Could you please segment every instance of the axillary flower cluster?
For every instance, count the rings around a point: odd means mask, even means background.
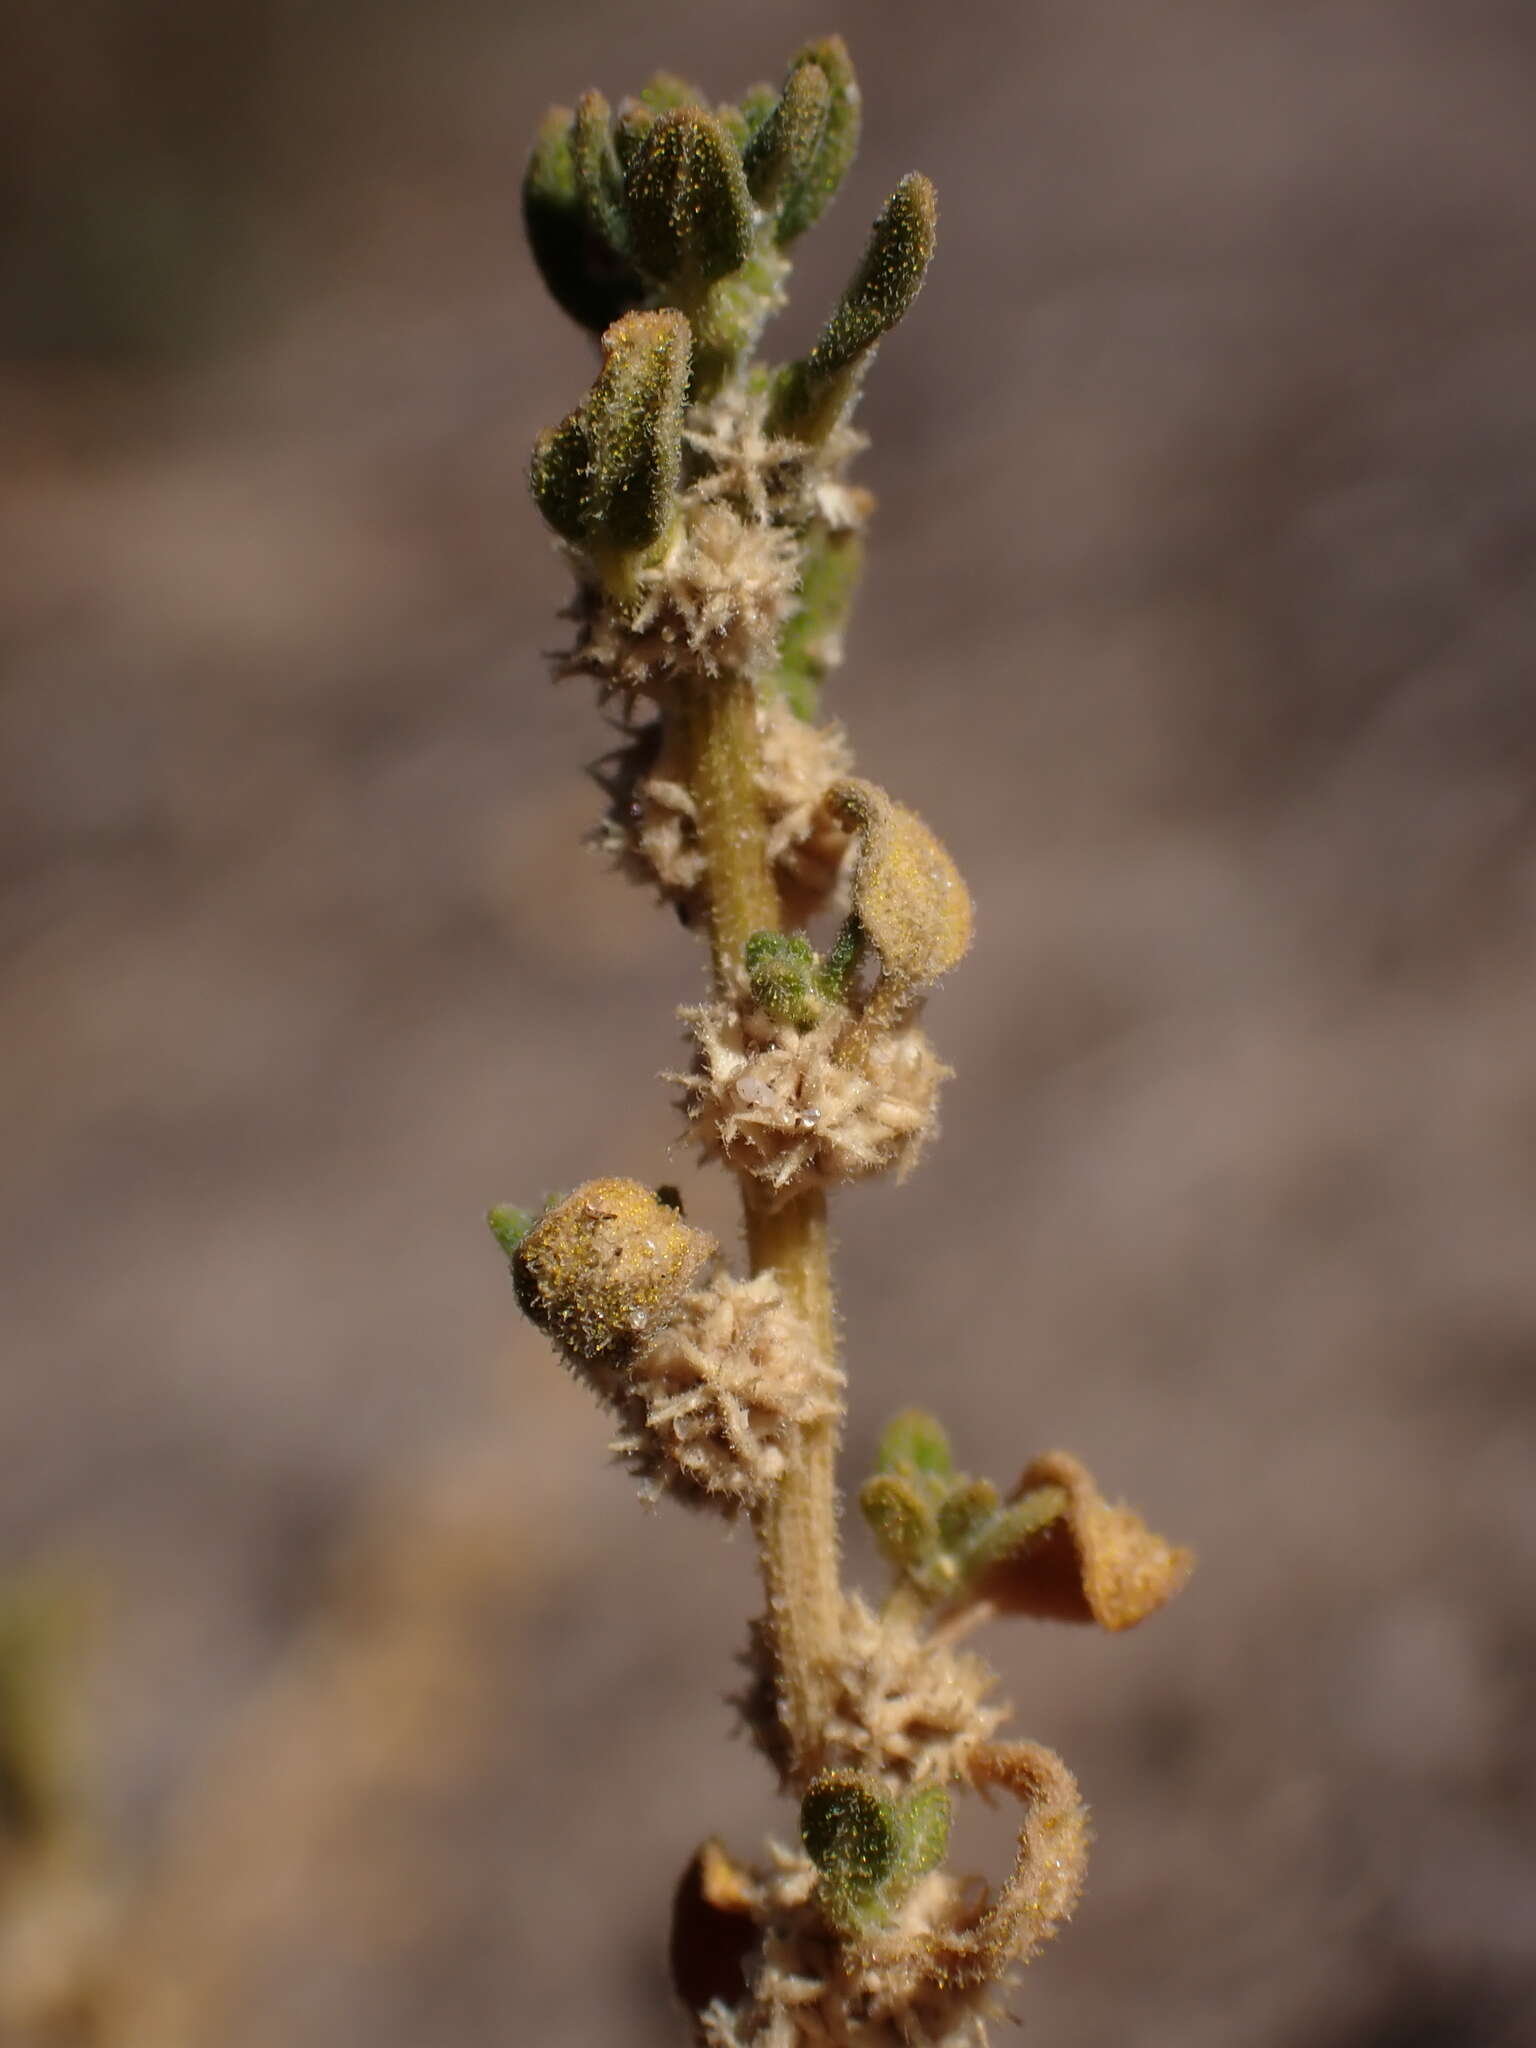
[[[846,475],[864,441],[849,422],[870,359],[916,298],[935,248],[936,196],[922,175],[905,176],[875,222],[853,277],[807,355],[775,368],[756,357],[761,331],[783,301],[791,248],[833,198],[857,147],[861,99],[846,47],[834,36],[799,51],[783,84],[720,107],[665,73],[615,109],[595,90],[545,119],[524,182],[525,219],[535,258],[557,303],[601,340],[592,390],[534,449],[531,489],[575,572],[574,637],[559,673],[592,678],[622,740],[605,764],[601,844],[708,941],[709,993],[681,1012],[689,1052],[674,1076],[691,1140],[739,1180],[747,1271],[685,1217],[677,1190],[600,1177],[530,1213],[492,1210],[522,1306],[618,1422],[614,1449],[645,1491],[751,1522],[766,1604],[751,1632],[742,1719],[800,1806],[796,1839],[748,1865],[706,1842],[677,1886],[672,1939],[673,1976],[699,2042],[718,2048],[981,2041],[1006,1979],[1073,1909],[1083,1879],[1087,1817],[1071,1772],[1046,1748],[1006,1738],[991,1671],[962,1641],[985,1618],[1014,1613],[1127,1628],[1181,1585],[1190,1559],[1103,1498],[1083,1466],[1061,1452],[1036,1457],[1009,1492],[956,1470],[943,1428],[918,1410],[892,1420],[858,1502],[893,1576],[878,1607],[841,1585],[834,1464],[845,1399],[829,1269],[828,1196],[849,1183],[911,1169],[933,1131],[945,1069],[922,1028],[925,998],[969,949],[972,905],[955,863],[918,814],[854,772],[845,734],[820,716],[821,686],[838,662],[872,499]],[[1008,1793],[1022,1809],[1014,1867],[994,1889],[947,1866],[952,1800]]]

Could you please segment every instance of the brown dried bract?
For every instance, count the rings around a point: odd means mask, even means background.
[[[1158,1537],[1132,1509],[1106,1502],[1085,1466],[1068,1454],[1054,1451],[1033,1461],[1022,1474],[1012,1499],[1044,1486],[1061,1487],[1067,1496],[1067,1510],[1016,1552],[995,1564],[971,1590],[1006,1613],[1100,1625],[1111,1632],[1131,1627],[1165,1604],[1185,1583],[1193,1567],[1193,1553]]]

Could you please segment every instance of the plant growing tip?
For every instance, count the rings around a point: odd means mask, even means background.
[[[825,959],[818,956],[805,934],[763,930],[750,935],[743,951],[743,964],[752,1001],[770,1018],[800,1030],[812,1029],[831,1004],[842,1003],[857,955],[858,942],[845,925],[843,935]]]
[[[859,1507],[882,1554],[909,1586],[927,1601],[957,1608],[983,1600],[1001,1612],[1089,1623],[1114,1631],[1135,1625],[1176,1593],[1191,1569],[1191,1554],[1158,1538],[1131,1509],[1108,1505],[1083,1465],[1061,1452],[1033,1460],[1007,1503],[990,1481],[955,1472],[944,1433],[934,1419],[918,1409],[894,1417],[880,1441],[876,1471],[860,1490]]]

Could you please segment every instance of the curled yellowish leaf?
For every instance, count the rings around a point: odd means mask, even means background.
[[[1016,1500],[1044,1488],[1060,1489],[1066,1507],[1009,1554],[997,1560],[972,1584],[972,1595],[988,1600],[1002,1612],[1095,1624],[1112,1631],[1130,1628],[1163,1605],[1183,1586],[1193,1568],[1193,1553],[1158,1537],[1132,1509],[1107,1502],[1084,1465],[1065,1452],[1052,1452],[1031,1462],[1011,1496]]]
[[[512,1271],[520,1303],[531,1319],[576,1358],[586,1362],[613,1361],[652,1336],[685,1297],[700,1272],[719,1250],[715,1239],[689,1225],[651,1190],[631,1180],[608,1177],[587,1182],[546,1212],[522,1238],[513,1255]]]
[[[1016,1964],[1027,1962],[1073,1912],[1083,1889],[1089,1840],[1088,1814],[1071,1771],[1054,1752],[1036,1743],[986,1743],[975,1750],[968,1773],[974,1786],[985,1793],[995,1788],[1011,1792],[1025,1807],[1014,1866],[1006,1881],[970,1924],[952,1927],[929,1937],[930,1968],[939,1982],[958,1987],[997,1982]]]
[[[951,856],[923,820],[876,785],[856,778],[834,784],[828,795],[829,808],[861,836],[861,846],[852,882],[853,911],[863,932],[880,957],[881,977],[865,1016],[880,1023],[892,1021],[965,956],[972,938],[972,906],[968,889]]]

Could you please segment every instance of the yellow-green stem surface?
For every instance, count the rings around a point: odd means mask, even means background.
[[[778,1703],[792,1779],[803,1786],[816,1771],[841,1607],[835,1486],[836,1424],[830,1420],[794,1434],[785,1474],[755,1521],[776,1669]],[[709,896],[712,961],[717,992],[728,992],[752,932],[781,927],[779,898],[768,860],[758,775],[760,753],[755,692],[746,678],[728,677],[690,682],[679,708]],[[748,1250],[753,1274],[772,1270],[808,1325],[824,1359],[835,1364],[837,1345],[826,1199],[819,1188],[772,1209],[756,1183],[743,1175],[742,1189]]]

